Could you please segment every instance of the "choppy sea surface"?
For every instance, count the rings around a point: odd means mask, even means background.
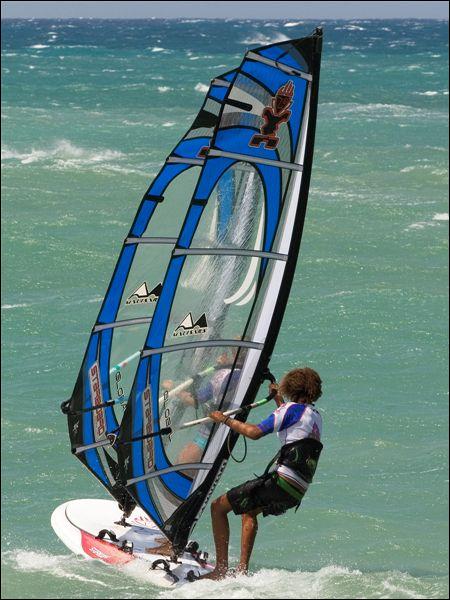
[[[105,493],[70,454],[65,422],[58,405],[70,395],[90,332],[121,246],[142,195],[167,154],[191,123],[211,78],[237,65],[247,48],[307,34],[317,23],[298,21],[182,21],[19,20],[2,22],[2,597],[15,598],[448,598],[448,403],[447,380],[448,98],[447,21],[326,21],[316,150],[308,213],[296,279],[271,366],[277,375],[299,363],[315,367],[323,377],[324,451],[315,481],[298,512],[261,520],[250,576],[217,583],[198,582],[169,593],[151,587],[140,573],[120,573],[101,564],[83,562],[70,554],[53,533],[49,519],[55,506],[74,497],[105,497]],[[215,493],[221,492],[262,470],[277,448],[276,438],[249,444],[249,456],[243,465],[230,463]],[[194,533],[203,547],[213,550],[209,517],[206,512]],[[232,558],[239,554],[239,519],[232,519]],[[267,411],[260,408],[254,419],[261,419]]]

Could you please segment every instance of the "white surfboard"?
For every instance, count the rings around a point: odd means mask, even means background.
[[[109,565],[124,566],[134,561],[137,568],[142,562],[142,575],[152,583],[164,587],[177,586],[194,580],[198,577],[211,571],[214,567],[205,561],[198,551],[186,552],[178,558],[177,563],[171,561],[169,556],[157,553],[157,550],[165,540],[161,532],[150,518],[138,506],[126,520],[125,526],[119,524],[122,514],[116,502],[108,500],[92,499],[80,499],[67,502],[56,508],[51,517],[51,523],[54,530],[63,543],[73,552],[90,560],[99,560]]]

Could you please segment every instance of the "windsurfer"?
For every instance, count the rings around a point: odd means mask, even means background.
[[[212,412],[209,416],[213,421],[226,425],[235,432],[254,440],[276,431],[282,445],[281,449],[262,476],[239,485],[213,501],[211,507],[212,523],[216,552],[216,568],[205,578],[220,579],[226,576],[228,569],[229,524],[227,515],[231,511],[242,516],[241,554],[237,572],[247,573],[250,559],[258,527],[257,515],[279,515],[294,507],[298,507],[313,477],[322,447],[320,440],[322,428],[322,417],[313,405],[321,395],[321,379],[317,372],[307,367],[288,372],[282,379],[279,386],[270,383],[269,390],[278,392],[275,398],[278,408],[258,425],[239,421],[225,415],[219,411]],[[283,404],[283,397],[287,399]]]

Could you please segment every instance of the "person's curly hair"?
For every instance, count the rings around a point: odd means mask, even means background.
[[[297,368],[290,371],[282,378],[279,388],[281,395],[294,402],[298,402],[302,400],[306,400],[312,403],[318,400],[322,394],[322,382],[318,373],[314,370],[305,366],[304,368]]]

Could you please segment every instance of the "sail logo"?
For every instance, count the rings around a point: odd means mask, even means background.
[[[293,81],[289,80],[288,82],[279,88],[271,100],[271,104],[265,107],[261,115],[264,122],[261,126],[259,134],[254,134],[249,142],[249,146],[259,148],[262,144],[264,148],[271,150],[277,148],[279,142],[279,138],[277,134],[278,130],[282,123],[287,123],[292,115],[290,108],[293,101],[295,87]]]
[[[93,407],[103,404],[103,400],[99,365],[97,361],[89,368],[89,379],[92,403]],[[96,440],[104,436],[106,429],[104,411],[103,409],[94,410],[94,432]]]
[[[143,390],[142,397],[144,428],[144,435],[152,434],[152,416],[151,393],[150,386],[148,386]],[[154,461],[153,441],[151,437],[143,441],[143,449],[145,468],[147,472],[153,467]]]
[[[157,301],[161,293],[162,289],[162,282],[158,283],[151,291],[149,291],[146,280],[126,299],[126,305],[130,305],[148,303],[153,303]]]
[[[210,145],[206,146],[202,146],[198,152],[196,156],[203,159],[206,158],[207,155],[210,149]]]
[[[144,435],[149,435],[152,431],[152,417],[151,394],[150,386],[147,386],[144,390],[142,394],[143,411],[144,419]],[[154,463],[153,445],[151,437],[144,441],[144,445],[145,465],[147,470],[151,469]]]
[[[197,321],[193,321],[192,313],[190,311],[185,317],[182,322],[178,325],[173,333],[173,337],[180,337],[192,335],[199,335],[207,332],[208,326],[205,312],[202,314]]]
[[[165,426],[171,430],[171,416],[169,405],[169,392],[166,390],[164,393],[164,401],[163,406],[164,410]],[[170,432],[167,437],[168,437],[168,441],[171,442],[172,440],[172,435],[171,431]]]

